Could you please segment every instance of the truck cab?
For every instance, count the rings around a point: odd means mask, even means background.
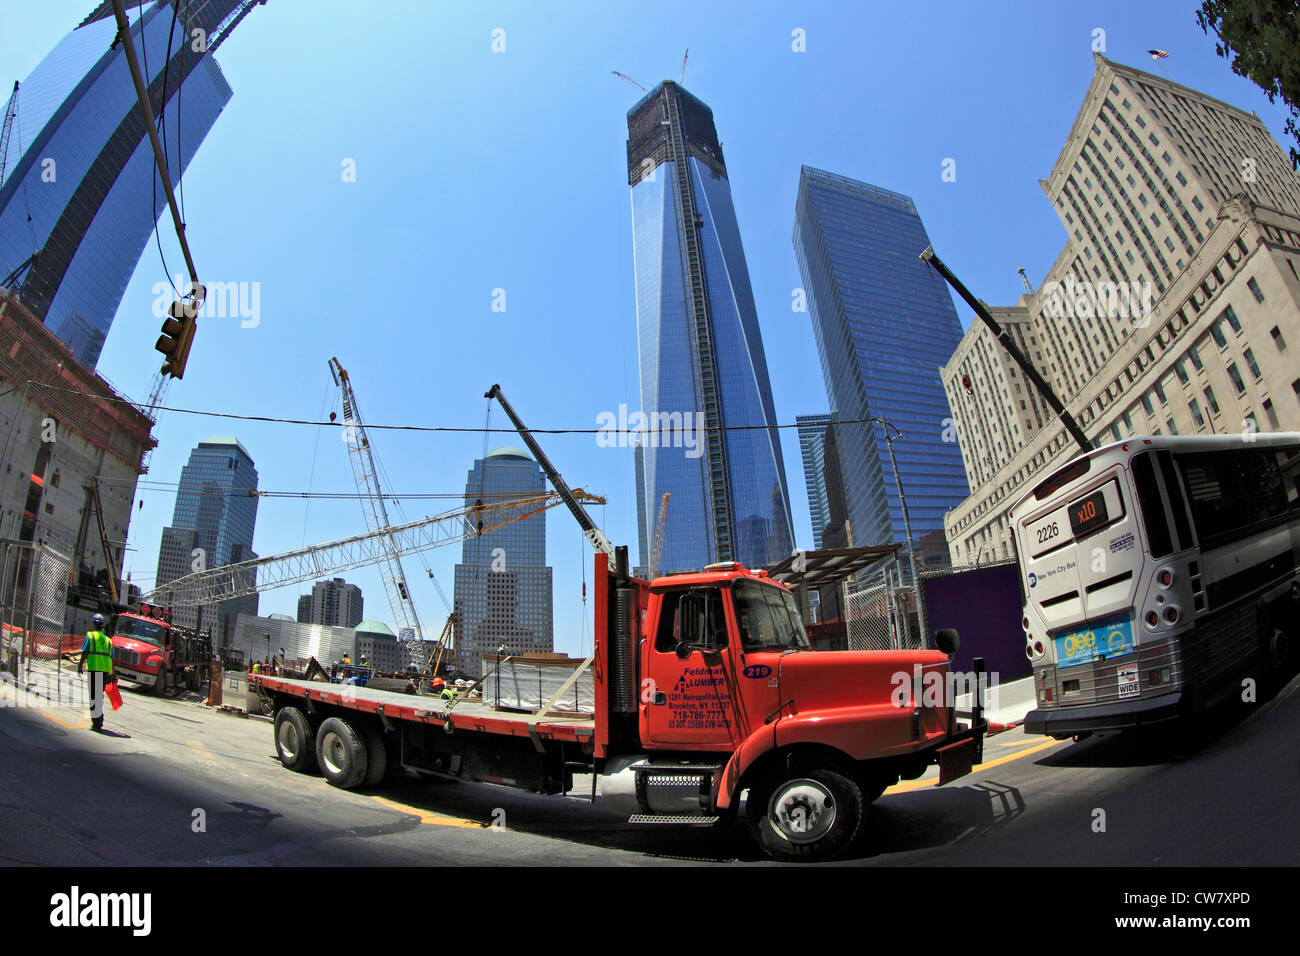
[[[746,815],[755,839],[771,854],[787,858],[825,858],[843,849],[860,830],[868,804],[901,778],[918,778],[948,745],[957,751],[944,776],[958,777],[979,752],[978,733],[959,738],[951,695],[921,692],[923,688],[948,687],[948,653],[937,650],[822,652],[811,648],[794,595],[764,572],[729,563],[650,581],[640,617],[636,725],[640,754],[611,761],[601,779],[606,806],[639,822],[682,820],[696,814],[722,821],[734,817],[745,792]]]

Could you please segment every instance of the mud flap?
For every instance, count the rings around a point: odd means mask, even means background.
[[[973,765],[974,741],[971,737],[964,740],[939,748],[939,786],[943,785],[953,780],[958,779],[971,773]]]

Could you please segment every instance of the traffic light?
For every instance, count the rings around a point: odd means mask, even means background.
[[[203,302],[202,286],[196,285],[196,293],[193,297],[174,301],[169,310],[169,317],[164,320],[161,330],[162,334],[155,345],[156,350],[167,357],[161,369],[162,373],[178,379],[182,378],[197,327],[197,313]]]

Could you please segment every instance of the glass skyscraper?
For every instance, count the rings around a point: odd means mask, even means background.
[[[827,490],[823,472],[824,468],[826,432],[831,420],[828,414],[796,416],[806,489],[808,497],[814,549],[822,549],[822,537],[829,519]]]
[[[163,590],[168,582],[200,570],[244,562],[258,557],[252,549],[258,499],[248,493],[257,489],[259,476],[249,453],[235,437],[216,436],[199,443],[182,470],[171,525],[163,529],[155,586]],[[201,623],[194,608],[175,610],[174,619],[178,624],[211,629],[218,648],[232,639],[239,613],[258,614],[258,595],[254,593],[204,610]]]
[[[464,541],[461,561],[454,569],[454,592],[456,667],[475,677],[482,676],[482,657],[504,646],[506,654],[549,653],[553,651],[553,596],[552,569],[546,565],[545,512]],[[477,460],[467,476],[465,506],[480,499],[486,502],[545,494],[545,479],[539,466],[520,448],[502,447]]]
[[[763,345],[724,161],[710,108],[672,81],[664,81],[629,110],[627,153],[632,208],[642,414],[648,417],[648,443],[637,451],[638,525],[642,565],[663,494],[671,496],[660,568],[667,570],[698,569],[713,562],[735,560],[756,568],[780,560],[794,550],[788,491]]]
[[[943,527],[944,514],[970,493],[939,372],[961,339],[962,329],[944,280],[917,257],[930,242],[913,201],[907,196],[804,165],[800,176],[793,240],[819,354],[830,409],[850,543],[857,547],[905,540],[904,525],[883,426],[854,421],[876,416],[894,423],[904,436],[893,444],[914,540]]]
[[[0,184],[0,280],[69,347],[82,365],[95,366],[127,285],[167,200],[161,187],[153,188],[158,174],[122,45],[115,42],[117,29],[110,2],[104,2],[89,15],[50,52],[20,86]],[[171,176],[176,183],[232,94],[212,53],[258,0],[155,0],[140,13],[137,4],[128,3],[131,29],[156,119],[160,116]]]

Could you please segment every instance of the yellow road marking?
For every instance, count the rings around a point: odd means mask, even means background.
[[[978,765],[972,769],[972,774],[977,773],[1014,761],[1057,745],[1062,742],[1054,739],[1049,739],[1043,742]],[[885,791],[885,795],[915,791],[937,785],[937,778],[925,780],[907,781],[896,785]]]
[[[370,799],[390,809],[403,813],[419,817],[422,824],[466,828],[487,829],[487,825],[472,820],[441,815],[434,813],[380,796],[371,795]]]
[[[187,740],[186,743],[197,761],[213,766],[219,766],[218,762],[213,755],[209,752],[204,744],[197,740]]]

